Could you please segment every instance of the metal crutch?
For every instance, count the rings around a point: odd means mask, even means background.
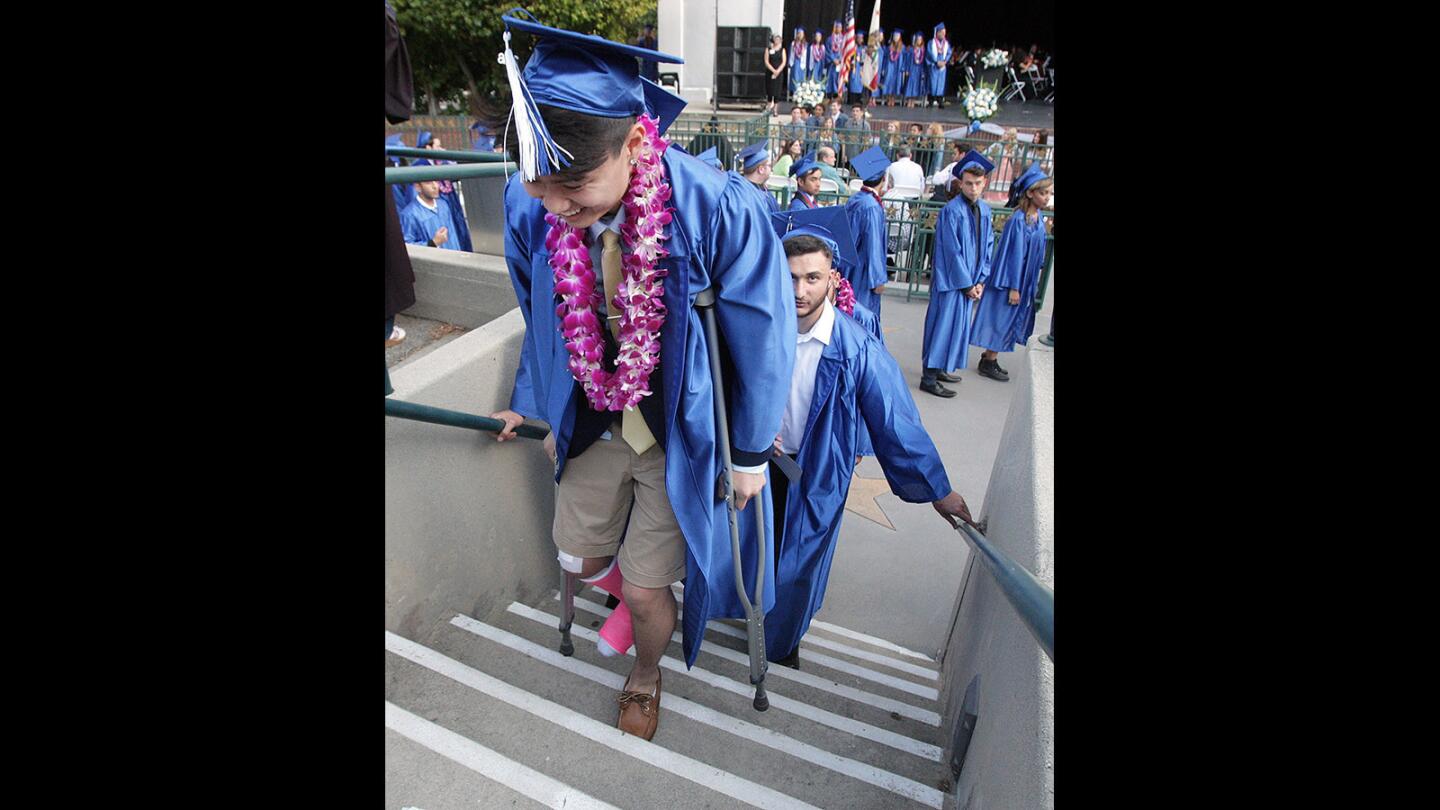
[[[765,655],[763,592],[770,539],[761,503],[754,503],[759,546],[755,578],[756,603],[751,603],[744,587],[737,516],[733,495],[733,473],[728,432],[728,421],[724,407],[725,399],[718,345],[718,336],[713,309],[716,296],[713,285],[697,294],[695,305],[703,318],[707,339],[709,358],[714,384],[714,405],[723,469],[718,489],[727,504],[736,588],[741,604],[745,606],[751,683],[756,687],[753,706],[758,711],[766,711],[769,705],[764,686],[764,680],[768,667]]]

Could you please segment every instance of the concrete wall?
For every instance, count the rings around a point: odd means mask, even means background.
[[[955,792],[956,810],[1001,810],[1005,808],[1054,808],[1054,666],[974,554],[957,600],[954,624],[943,656],[941,692],[946,701],[945,739],[952,740],[967,689],[978,675],[976,720]],[[985,498],[986,536],[1015,562],[1031,571],[1046,586],[1054,588],[1053,439],[1054,395],[1054,351],[1032,338],[1024,355],[1011,355],[1013,397]],[[948,744],[944,760],[949,763],[952,753]]]
[[[492,321],[517,307],[518,303],[502,256],[447,250],[419,245],[407,244],[407,249],[416,278],[416,304],[404,311],[407,315],[449,322],[472,329]]]
[[[385,419],[386,532],[385,537],[385,629],[420,642],[456,612],[486,617],[517,599],[525,600],[557,588],[559,575],[550,530],[554,491],[553,468],[538,441],[523,438],[499,445],[492,434],[389,417]],[[396,399],[486,415],[507,406],[524,332],[523,318],[511,299],[510,312],[389,372]]]
[[[660,72],[677,72],[680,80],[680,93],[692,106],[691,110],[711,104],[713,94],[717,27],[746,27],[767,26],[774,32],[782,32],[784,0],[729,0],[717,8],[716,0],[659,0],[657,12],[657,41],[659,50],[685,59],[685,65],[659,65]]]

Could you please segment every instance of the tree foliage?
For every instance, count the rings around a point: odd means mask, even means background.
[[[417,100],[433,103],[441,99],[464,105],[474,113],[476,97],[508,98],[505,70],[496,58],[503,50],[501,15],[518,6],[514,0],[392,0],[411,61]],[[534,0],[523,6],[543,24],[594,35],[621,42],[634,42],[643,23],[655,21],[655,0]],[[534,37],[516,32],[512,37],[512,48],[518,60],[528,59]]]

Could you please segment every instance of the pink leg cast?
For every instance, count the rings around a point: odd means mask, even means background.
[[[610,616],[600,628],[597,646],[602,656],[609,657],[626,654],[633,646],[634,638],[633,626],[631,614],[622,594],[623,579],[617,559],[607,569],[594,577],[583,581],[621,600]]]

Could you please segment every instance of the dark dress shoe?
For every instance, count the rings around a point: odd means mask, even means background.
[[[1009,378],[1008,374],[1001,370],[995,361],[986,361],[982,360],[978,366],[977,373],[982,376],[987,377],[1000,382],[1008,382]]]
[[[937,382],[932,385],[922,382],[919,386],[921,390],[943,398],[948,398],[956,396],[958,392],[945,388],[941,383]]]
[[[943,382],[956,383],[962,382],[962,378],[957,375],[951,375],[943,371],[936,374],[937,379]]]

